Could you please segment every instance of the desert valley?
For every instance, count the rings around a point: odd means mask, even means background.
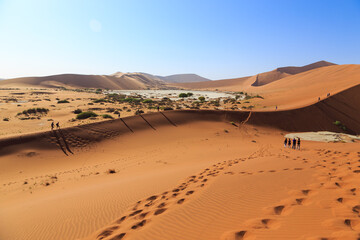
[[[272,71],[239,78],[212,81],[194,74],[183,74],[164,77],[143,73],[118,73],[110,75],[80,75],[70,74],[0,80],[0,239],[95,239],[99,240],[142,239],[173,240],[214,239],[228,240],[265,239],[360,239],[360,64],[339,65],[321,61],[301,67],[280,67]],[[301,138],[300,150],[284,147],[284,138]]]

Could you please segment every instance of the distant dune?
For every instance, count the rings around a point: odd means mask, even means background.
[[[324,61],[321,61],[300,67],[288,66],[290,67],[284,67],[278,68],[272,71],[259,74],[256,77],[256,79],[252,86],[262,86],[290,75],[293,75],[308,71],[314,69],[322,67],[336,65],[336,64]]]
[[[53,87],[82,88],[94,88],[121,89],[127,90],[132,89],[136,90],[141,89],[157,88],[164,89],[178,88],[197,89],[202,89],[234,91],[247,89],[251,86],[257,87],[266,85],[287,77],[320,68],[337,65],[332,63],[324,61],[320,61],[301,67],[284,67],[278,68],[272,71],[261,73],[253,76],[238,78],[213,81],[195,74],[178,74],[167,76],[158,76],[146,73],[137,72],[133,73],[125,73],[119,72],[109,75],[91,75],[67,74],[39,77],[29,77],[9,79],[0,82],[0,86],[15,87],[21,86],[32,87]]]
[[[180,74],[168,76],[157,76],[145,73],[126,73],[118,72],[111,75],[91,75],[69,74],[65,74],[40,77],[31,77],[17,78],[1,81],[0,86],[15,87],[21,86],[28,87],[47,87],[54,88],[58,87],[75,88],[93,88],[114,89],[127,90],[131,89],[133,90],[155,88],[165,89],[174,88],[166,85],[169,83],[175,83],[204,81],[208,81],[210,80],[194,74]]]
[[[249,93],[254,93],[266,96],[266,99],[272,102],[272,104],[280,104],[295,102],[299,103],[300,97],[306,106],[308,99],[314,99],[328,93],[332,94],[356,85],[360,83],[360,65],[332,65],[324,67],[317,68],[293,75],[289,75],[278,80],[261,86],[252,86],[252,83],[256,80],[256,76],[207,82],[175,84],[175,86],[187,89],[212,90],[227,91],[245,91]],[[288,97],[284,97],[284,92],[290,93]]]
[[[118,74],[120,73],[109,76],[107,75],[90,75],[68,74],[57,75],[41,77],[32,77],[18,78],[5,80],[0,83],[0,86],[21,86],[44,87],[59,87],[82,88],[87,88],[122,89],[144,89],[152,87],[160,86],[164,85],[164,83],[147,77],[139,73],[127,74]]]
[[[174,86],[185,88],[194,89],[209,89],[213,90],[217,89],[219,90],[234,91],[252,86],[262,86],[273,82],[286,77],[308,71],[314,69],[323,67],[336,65],[336,64],[324,61],[321,61],[301,67],[284,67],[278,68],[272,71],[262,73],[252,76],[239,78],[220,80],[203,82],[195,83],[183,83],[175,84]]]

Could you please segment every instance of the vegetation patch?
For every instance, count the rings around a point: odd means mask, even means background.
[[[193,93],[189,92],[190,93],[180,93],[179,96],[180,98],[184,98],[188,97],[193,96]]]
[[[109,101],[106,99],[100,98],[102,99],[96,99],[92,102],[97,103],[104,103]]]
[[[76,114],[82,113],[82,110],[81,109],[77,109],[72,112]]]
[[[29,115],[33,114],[31,115],[42,114],[47,114],[49,111],[49,109],[43,108],[32,108],[28,109],[18,113],[17,115]]]
[[[343,130],[346,131],[347,130],[346,126],[339,121],[338,120],[332,123],[337,126]]]
[[[99,116],[95,113],[91,111],[85,111],[87,112],[82,112],[78,114],[76,118],[79,119],[86,119],[91,117],[95,117]]]
[[[102,117],[106,119],[113,119],[113,117],[111,115],[107,114],[103,114]]]
[[[60,100],[56,103],[60,104],[65,103],[69,103],[69,101],[67,100]]]

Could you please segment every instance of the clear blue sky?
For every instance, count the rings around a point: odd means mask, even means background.
[[[25,76],[38,76],[65,73],[96,74],[110,74],[117,71],[128,72],[144,72],[161,75],[168,75],[180,73],[195,73],[211,79],[220,79],[245,76],[274,69],[278,67],[291,65],[300,66],[320,60],[325,60],[340,64],[360,64],[360,0],[237,0],[108,0],[104,1],[82,0],[21,0],[0,0],[0,78],[7,78]]]

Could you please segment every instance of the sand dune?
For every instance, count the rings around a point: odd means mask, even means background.
[[[177,239],[181,240],[210,239],[232,240],[248,239],[358,239],[360,228],[359,215],[360,153],[359,142],[343,143],[330,143],[302,141],[301,151],[283,147],[284,135],[294,132],[327,131],[360,134],[360,67],[355,64],[323,67],[296,74],[259,87],[250,86],[251,78],[244,78],[242,84],[250,84],[248,90],[260,89],[265,98],[250,101],[262,101],[266,108],[252,111],[190,110],[168,111],[134,116],[59,129],[15,136],[0,139],[0,239],[101,239],[105,240],[134,239]],[[228,80],[233,88],[239,87],[236,80]],[[139,85],[146,83],[146,79],[141,79]],[[126,79],[125,74],[117,77]]]
[[[280,109],[290,109],[297,108],[312,104],[317,102],[319,97],[322,99],[326,98],[327,93],[334,94],[359,84],[360,82],[360,65],[334,65],[314,69],[294,75],[290,75],[274,82],[261,86],[255,87],[250,85],[256,80],[256,76],[249,77],[245,78],[207,82],[181,84],[181,86],[193,89],[201,89],[227,91],[244,91],[253,94],[258,94],[264,97],[264,99],[253,99],[252,101],[255,105],[260,101],[262,106],[268,107],[272,110],[274,110],[276,106],[280,106]],[[311,90],[309,90],[309,86],[311,86]]]
[[[155,87],[160,87],[166,84],[162,81],[150,78],[140,73],[125,73],[127,74],[103,75],[88,75],[70,74],[66,74],[42,77],[30,77],[10,79],[1,81],[0,86],[5,87],[17,87],[21,86],[26,87],[45,87],[49,88],[54,87],[81,88],[92,88],[115,89],[145,89]]]
[[[193,110],[146,114],[57,130],[1,139],[0,160],[1,167],[0,178],[1,187],[0,210],[0,239],[234,239],[320,239],[356,239],[358,232],[358,204],[357,187],[359,183],[357,162],[359,143],[341,143],[333,144],[302,141],[302,151],[290,150],[282,146],[283,137],[286,132],[328,130],[336,132],[345,131],[332,123],[335,119],[346,125],[346,132],[360,133],[359,123],[360,89],[358,85],[309,106],[297,109],[270,112],[200,111]]]
[[[214,89],[216,88],[220,90],[234,91],[240,89],[245,90],[251,86],[262,86],[273,82],[286,77],[319,68],[323,67],[337,65],[332,63],[324,61],[321,61],[300,67],[281,67],[271,71],[258,74],[253,76],[240,78],[220,80],[203,82],[193,83],[187,83],[175,84],[175,86],[187,88],[192,89]]]
[[[10,79],[5,80],[0,82],[0,87],[38,87],[55,88],[59,87],[72,88],[94,88],[127,90],[131,89],[132,90],[154,88],[172,89],[172,87],[167,85],[168,83],[181,82],[190,82],[205,81],[209,80],[194,74],[180,74],[162,77],[144,73],[126,73],[118,72],[110,75],[91,75],[69,74],[65,74],[40,77],[29,77]]]

